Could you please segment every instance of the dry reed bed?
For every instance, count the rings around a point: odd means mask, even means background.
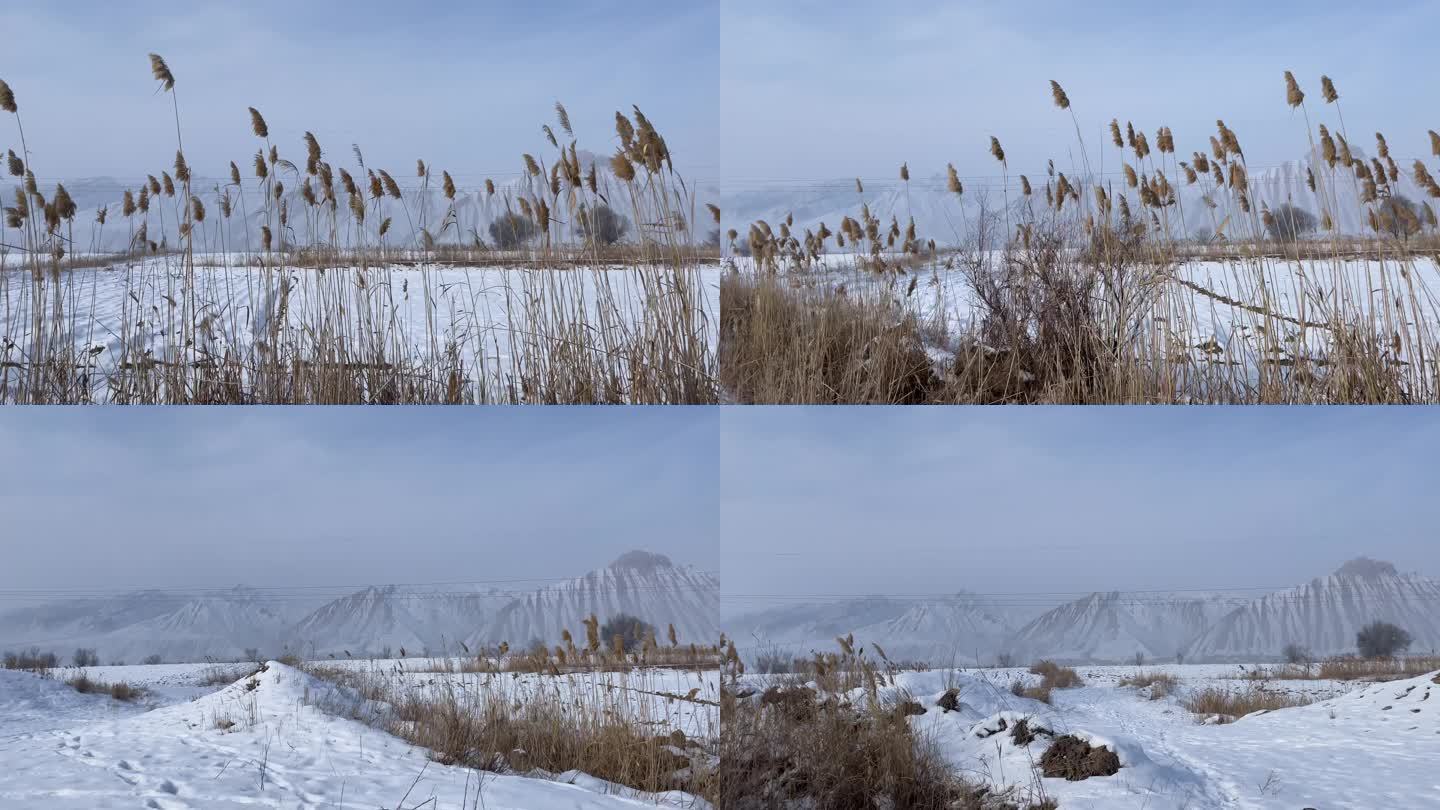
[[[612,783],[618,789],[653,794],[676,790],[714,802],[719,788],[716,741],[719,731],[717,670],[598,666],[586,669],[573,660],[568,671],[489,671],[460,662],[442,665],[433,660],[412,670],[408,662],[335,662],[307,665],[306,671],[337,686],[336,691],[314,698],[323,709],[370,723],[432,752],[436,761],[486,770],[568,780],[576,771]]]
[[[743,810],[789,806],[809,806],[861,810],[879,805],[900,808],[955,808],[965,810],[1052,810],[1057,805],[1042,795],[1026,796],[970,781],[955,772],[933,740],[915,732],[907,720],[920,706],[895,681],[900,669],[877,644],[860,650],[851,636],[837,639],[839,653],[814,652],[809,659],[794,658],[785,669],[793,671],[765,677],[763,691],[741,679],[746,669],[731,641],[727,646],[721,702],[721,807]]]
[[[80,250],[74,236],[79,208],[61,183],[48,193],[39,188],[15,93],[0,81],[0,109],[13,115],[20,148],[5,151],[6,170],[18,180],[0,229],[0,378],[0,402],[241,403],[444,403],[503,402],[708,403],[717,400],[714,285],[704,278],[715,257],[703,230],[720,219],[675,170],[666,140],[638,108],[615,117],[617,148],[608,161],[582,160],[566,110],[556,103],[556,127],[543,126],[550,156],[522,155],[524,174],[519,184],[463,191],[451,176],[416,161],[418,192],[407,196],[391,172],[368,165],[357,146],[351,162],[330,162],[315,136],[305,133],[303,159],[283,158],[260,111],[248,110],[257,149],[252,159],[230,163],[227,181],[208,189],[192,188],[192,168],[186,159],[174,75],[161,57],[151,55],[152,74],[170,100],[176,126],[175,164],[96,212],[91,250]],[[115,256],[96,255],[106,226],[124,231],[128,248]],[[413,237],[396,235],[402,220]]]
[[[1375,681],[1396,680],[1415,677],[1440,670],[1440,656],[1398,656],[1390,658],[1363,658],[1355,656],[1339,656],[1315,663],[1291,663],[1268,666],[1260,666],[1244,672],[1239,679],[1260,681],[1277,680],[1324,680],[1347,681],[1358,680]]]
[[[1402,175],[1429,198],[1440,198],[1440,188],[1422,158],[1403,168],[1378,132],[1376,159],[1356,158],[1339,112],[1339,93],[1326,77],[1323,98],[1337,120],[1308,132],[1315,160],[1305,179],[1320,216],[1313,236],[1289,209],[1259,200],[1238,135],[1221,120],[1203,148],[1185,156],[1168,126],[1157,129],[1154,148],[1144,132],[1112,120],[1106,145],[1088,147],[1077,124],[1070,175],[1051,164],[1038,182],[1011,173],[1002,143],[992,136],[990,152],[1005,175],[1004,202],[997,208],[982,198],[973,217],[957,206],[965,190],[952,164],[946,181],[964,226],[963,247],[945,252],[893,212],[888,223],[872,211],[862,181],[856,180],[857,215],[797,232],[792,216],[775,225],[761,221],[726,234],[735,259],[722,287],[722,379],[726,394],[744,402],[997,402],[1072,403],[1215,402],[1411,403],[1440,401],[1440,306],[1435,298],[1437,222],[1432,200],[1402,202]],[[1303,93],[1287,72],[1286,103],[1310,117]],[[1177,184],[1197,187],[1204,210],[1186,210]],[[1054,104],[1074,118],[1069,96],[1052,82]],[[1337,220],[1368,222],[1366,234],[1341,233]],[[1123,180],[1103,179],[1106,160],[1120,163]],[[1199,225],[1218,235],[1199,245],[1188,236]],[[1440,135],[1429,133],[1433,156],[1440,156]],[[908,200],[909,166],[899,172]]]

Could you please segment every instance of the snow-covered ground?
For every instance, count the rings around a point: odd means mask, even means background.
[[[654,806],[705,807],[705,803],[681,793],[640,794],[573,771],[549,779],[490,773],[438,764],[426,751],[368,725],[323,710],[332,699],[359,700],[336,686],[275,661],[262,672],[216,688],[199,683],[214,668],[201,664],[90,668],[92,677],[146,687],[150,693],[132,705],[103,696],[78,694],[59,677],[47,679],[25,672],[0,671],[0,807],[93,808],[396,807],[600,810]],[[672,707],[685,702],[659,695],[642,697],[658,717],[673,718],[675,726],[710,734],[718,722],[717,714]],[[507,687],[515,690],[557,688],[580,699],[586,690],[614,687],[608,677],[587,685],[576,675],[564,686],[546,682],[546,676],[524,676]],[[666,683],[684,693],[695,686],[714,694],[719,677],[646,674],[643,683]],[[444,688],[450,678],[463,685],[470,676],[410,672],[420,688]],[[395,662],[350,662],[346,666],[394,667]]]
[[[1011,694],[1009,687],[1017,678],[1033,685],[1040,678],[1020,669],[902,672],[879,693],[882,702],[916,701],[926,711],[908,718],[914,730],[935,742],[955,771],[968,779],[1014,790],[1018,799],[1054,798],[1062,808],[1174,810],[1340,808],[1440,808],[1440,681],[1440,673],[1382,683],[1303,680],[1270,681],[1265,687],[1314,701],[1309,705],[1253,714],[1225,724],[1207,723],[1180,705],[1188,692],[1214,686],[1242,690],[1251,684],[1239,678],[1245,668],[1229,665],[1167,665],[1142,669],[1172,673],[1181,680],[1174,693],[1154,701],[1138,688],[1120,686],[1118,681],[1137,672],[1135,667],[1080,667],[1083,687],[1053,690],[1052,705]],[[1117,753],[1121,767],[1116,774],[1075,781],[1042,777],[1037,764],[1053,738],[1069,734]],[[1010,734],[1019,719],[1052,732],[1021,746]],[[946,712],[937,702],[949,688],[959,688],[959,709]],[[746,685],[764,687],[766,676],[749,676]],[[849,695],[856,702],[866,701],[862,688]]]
[[[400,345],[416,360],[436,359],[453,343],[468,368],[490,376],[511,371],[515,344],[580,322],[610,332],[635,328],[658,297],[672,293],[676,271],[646,267],[545,268],[395,264],[387,267],[314,269],[287,267],[269,271],[248,265],[243,254],[208,254],[196,256],[194,303],[209,335],[200,339],[201,355],[221,356],[228,348],[269,340],[282,284],[290,285],[282,332],[309,346],[317,330],[381,336],[392,360]],[[164,256],[137,261],[108,261],[97,266],[64,271],[59,282],[64,312],[64,335],[102,371],[121,361],[122,334],[158,355],[178,341],[183,318],[185,273],[180,256]],[[20,353],[31,349],[34,318],[30,275],[14,268],[0,276],[0,347],[12,343]],[[706,265],[682,272],[693,286],[693,324],[702,325],[712,354],[718,345],[719,265]],[[50,283],[44,319],[52,330],[54,283]],[[536,323],[526,312],[531,306],[545,310],[550,323]]]

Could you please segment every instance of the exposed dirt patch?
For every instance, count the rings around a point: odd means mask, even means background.
[[[1057,777],[1072,781],[1079,781],[1095,776],[1106,776],[1116,774],[1120,768],[1118,756],[1104,746],[1095,747],[1074,735],[1066,735],[1056,739],[1043,755],[1040,762],[1042,773],[1045,777]]]
[[[1028,719],[1020,719],[1011,729],[1011,738],[1017,745],[1027,746],[1039,737],[1054,737],[1053,730],[1037,725],[1031,725]]]
[[[959,689],[950,688],[938,699],[937,704],[944,712],[957,711],[964,705],[959,700]]]

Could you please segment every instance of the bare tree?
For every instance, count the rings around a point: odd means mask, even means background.
[[[1360,654],[1367,658],[1378,658],[1391,657],[1409,648],[1413,641],[1411,635],[1403,629],[1391,623],[1380,621],[1375,621],[1361,629],[1357,634],[1356,643]]]
[[[489,225],[488,229],[492,240],[496,247],[503,250],[517,249],[530,242],[535,236],[538,230],[534,222],[527,218],[513,212],[506,212]]]
[[[1284,203],[1273,209],[1270,217],[1265,220],[1265,227],[1275,241],[1286,243],[1294,243],[1306,235],[1315,231],[1317,226],[1316,217],[1308,211],[1288,203]]]
[[[1309,650],[1299,644],[1291,643],[1284,646],[1282,650],[1282,655],[1287,663],[1292,664],[1309,664],[1313,659]]]
[[[581,229],[586,238],[601,245],[612,245],[620,241],[629,230],[629,221],[606,205],[600,204],[592,209],[582,212],[580,216]]]

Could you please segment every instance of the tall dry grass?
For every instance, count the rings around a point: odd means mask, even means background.
[[[1440,189],[1423,158],[1403,167],[1377,132],[1377,157],[1365,161],[1351,148],[1333,81],[1323,79],[1326,121],[1313,126],[1299,84],[1287,74],[1286,102],[1304,112],[1312,163],[1305,179],[1318,222],[1312,234],[1275,201],[1262,201],[1237,133],[1222,121],[1187,156],[1169,127],[1159,126],[1153,141],[1131,123],[1110,122],[1108,144],[1087,143],[1064,88],[1052,82],[1052,99],[1076,124],[1076,139],[1057,151],[1073,156],[1068,174],[1051,161],[1039,181],[1010,172],[1014,157],[992,136],[989,150],[1006,179],[999,207],[982,194],[967,214],[964,184],[951,164],[945,182],[960,224],[959,247],[942,249],[897,214],[879,214],[857,179],[857,211],[838,222],[799,229],[791,216],[726,232],[733,257],[722,314],[722,377],[727,394],[743,402],[1108,403],[1415,403],[1440,401],[1440,307],[1429,284],[1440,249],[1435,208]],[[928,348],[933,361],[925,370],[899,375],[928,383],[895,397],[894,345]],[[1401,202],[1400,176],[1405,175],[1430,199]],[[825,372],[840,358],[844,385],[830,385]],[[1186,209],[1182,186],[1198,194],[1201,210]],[[1364,222],[1364,233],[1341,232],[1337,221]],[[1430,133],[1434,156],[1440,156],[1440,138]],[[901,175],[908,200],[910,166]]]
[[[62,183],[50,193],[40,189],[14,91],[0,83],[0,109],[13,117],[21,151],[6,151],[6,169],[17,181],[0,235],[0,403],[711,403],[717,398],[713,311],[701,272],[719,258],[705,234],[718,215],[676,170],[665,138],[639,108],[615,115],[616,150],[608,161],[583,159],[566,110],[555,104],[557,131],[546,124],[547,150],[524,156],[520,182],[462,190],[451,175],[418,161],[413,188],[404,188],[391,172],[367,163],[359,147],[332,156],[309,131],[294,159],[283,156],[261,111],[248,108],[256,153],[229,165],[211,188],[192,188],[198,176],[186,157],[176,75],[160,56],[151,55],[151,70],[175,120],[174,163],[96,211],[89,251],[73,235],[80,212]],[[127,248],[118,254],[101,251],[106,227],[125,229]],[[626,223],[623,234],[602,229],[602,215]]]
[[[338,688],[312,698],[325,710],[368,722],[432,752],[436,761],[482,770],[554,778],[575,770],[630,789],[652,793],[679,790],[715,803],[720,791],[717,747],[719,699],[715,676],[720,650],[712,645],[648,643],[635,653],[608,646],[593,636],[578,645],[568,637],[554,647],[513,653],[504,645],[493,654],[396,662],[309,663],[303,669]],[[709,722],[682,723],[685,713],[713,714]]]
[[[799,671],[765,677],[762,684],[742,679],[746,668],[729,643],[724,680],[721,692],[720,807],[742,810],[790,806],[867,809],[879,806],[899,808],[957,808],[961,810],[1051,810],[1054,801],[972,783],[956,773],[932,739],[914,731],[907,718],[924,709],[903,692],[893,689],[898,668],[878,646],[872,645],[873,655],[855,646],[853,637],[838,638],[839,652],[816,652],[808,659],[794,659],[784,668]]]

